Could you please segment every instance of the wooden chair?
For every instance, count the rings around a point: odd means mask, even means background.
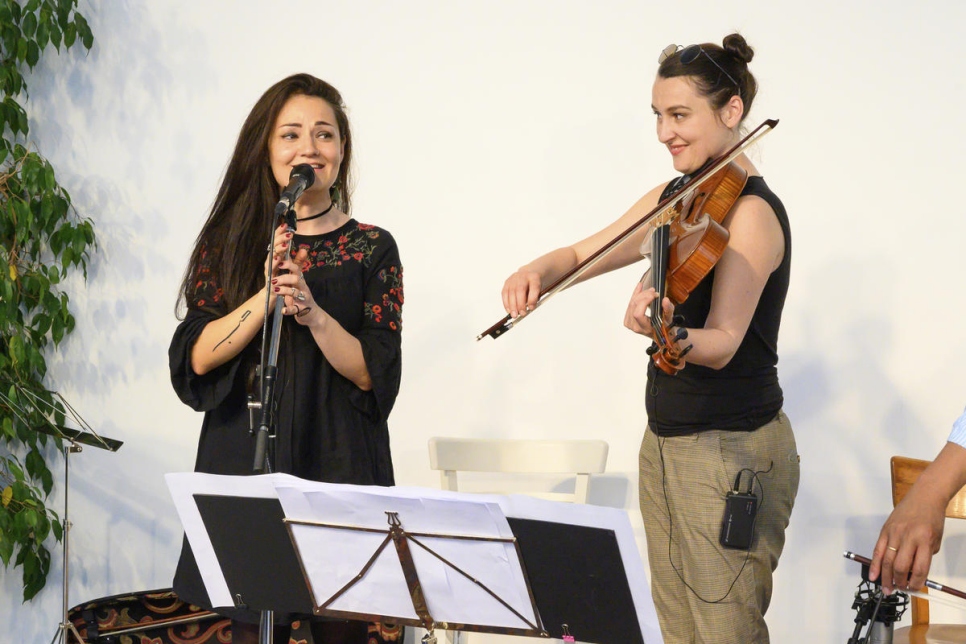
[[[895,629],[893,644],[941,644],[966,642],[966,625],[929,624],[929,601],[917,597],[911,597],[911,626]],[[931,461],[895,456],[891,460],[892,493],[894,506],[898,504]],[[946,509],[946,518],[966,519],[966,486],[952,498]]]
[[[450,491],[504,493],[521,493],[544,499],[577,503],[587,503],[590,475],[605,472],[609,444],[601,440],[545,440],[477,439],[434,437],[429,440],[430,467],[440,471],[442,488]],[[534,480],[526,475],[558,475],[574,479],[573,491],[553,491],[537,490]],[[521,638],[473,633],[472,640],[526,641]],[[467,644],[468,633],[447,632],[446,639],[456,644]],[[461,481],[459,476],[460,472],[470,473],[508,475],[469,481],[467,476]]]

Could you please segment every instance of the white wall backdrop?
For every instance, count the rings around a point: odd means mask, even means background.
[[[656,142],[649,105],[657,54],[666,44],[716,41],[737,28],[757,51],[752,67],[762,87],[748,124],[776,117],[782,122],[755,153],[761,170],[788,207],[794,235],[793,275],[782,331],[780,373],[802,457],[801,486],[767,619],[775,642],[845,641],[852,632],[858,567],[840,556],[846,549],[868,554],[890,507],[888,458],[896,452],[931,459],[966,402],[961,373],[966,351],[957,321],[966,312],[961,187],[966,130],[964,85],[966,4],[956,0],[778,3],[534,0],[450,1],[89,0],[81,4],[96,36],[92,52],[48,56],[29,78],[31,130],[82,214],[94,219],[99,245],[87,283],[71,290],[79,329],[53,359],[52,380],[96,430],[125,443],[116,455],[89,448],[71,459],[71,603],[127,591],[169,587],[182,532],[162,478],[166,472],[191,470],[201,417],[180,403],[169,385],[166,356],[179,280],[246,113],[265,88],[290,73],[308,71],[339,86],[349,105],[357,145],[355,216],[393,231],[400,245],[406,272],[403,386],[390,422],[398,483],[436,487],[439,479],[429,470],[426,443],[430,435],[603,438],[612,445],[607,474],[591,482],[592,502],[627,509],[644,549],[636,498],[636,454],[646,421],[642,407],[646,343],[621,327],[624,307],[639,273],[633,267],[561,294],[506,337],[477,343],[473,337],[502,316],[499,291],[505,276],[532,257],[596,231],[673,172],[666,151]],[[47,588],[30,604],[22,605],[19,570],[0,571],[0,642],[49,642],[61,617],[59,549]],[[957,588],[966,585],[966,532],[950,529],[931,576]],[[963,622],[965,613],[939,606],[932,617]],[[53,502],[64,502],[60,479]]]

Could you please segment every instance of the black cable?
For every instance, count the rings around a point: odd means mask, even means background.
[[[723,596],[714,600],[707,600],[691,586],[684,578],[681,572],[673,562],[672,554],[673,532],[673,521],[668,498],[666,476],[666,469],[663,454],[663,446],[666,437],[658,436],[659,452],[662,470],[662,484],[669,523],[668,534],[668,559],[671,566],[681,581],[700,601],[710,604],[721,603],[727,598],[744,569],[750,557],[752,547],[749,546],[744,562]],[[764,504],[764,488],[759,478],[759,474],[769,473],[772,469],[775,462],[771,461],[767,470],[757,471],[747,468],[742,468],[738,473],[735,480],[734,491],[737,492],[741,473],[747,471],[752,473],[752,479],[748,493],[752,493],[756,481],[761,492],[761,501],[752,523],[752,535],[757,524],[758,517]]]

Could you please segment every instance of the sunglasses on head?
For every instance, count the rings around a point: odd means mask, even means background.
[[[700,54],[704,54],[738,89],[740,87],[736,80],[699,45],[695,44],[684,47],[674,44],[670,44],[661,51],[658,58],[658,63],[660,64],[680,50],[679,60],[683,65],[687,65],[693,62]]]

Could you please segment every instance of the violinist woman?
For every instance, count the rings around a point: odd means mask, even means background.
[[[724,251],[712,269],[677,307],[668,298],[656,303],[658,290],[642,282],[633,289],[623,324],[646,339],[656,336],[648,309],[660,305],[665,320],[674,319],[670,342],[686,352],[680,369],[670,376],[648,360],[645,404],[648,421],[639,456],[640,503],[647,539],[652,591],[665,642],[761,643],[770,641],[764,618],[771,596],[773,579],[799,482],[799,459],[790,423],[782,411],[783,397],[776,370],[778,332],[789,279],[791,252],[790,230],[785,208],[744,153],[732,161],[749,175],[721,223],[730,234]],[[505,309],[513,318],[534,308],[542,288],[559,278],[653,210],[660,201],[678,192],[694,174],[734,146],[757,91],[757,82],[747,67],[755,53],[740,34],[731,34],[719,45],[668,46],[661,54],[651,96],[658,141],[667,148],[678,178],[655,187],[612,224],[572,246],[557,249],[524,266],[506,280],[502,293]],[[721,545],[727,496],[733,491],[755,494],[758,510],[752,520],[750,548]],[[652,228],[646,227],[619,244],[581,278],[586,279],[639,261]]]

